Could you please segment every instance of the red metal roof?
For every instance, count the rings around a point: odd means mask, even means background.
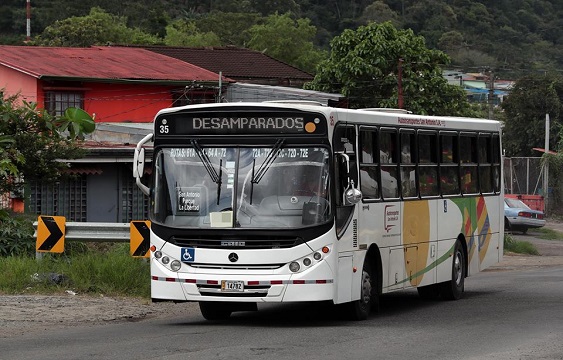
[[[297,79],[309,81],[313,79],[313,75],[280,61],[258,51],[248,49],[232,47],[185,48],[181,47],[151,46],[144,46],[145,49],[190,63],[212,71],[217,73],[222,72],[223,75],[233,79],[260,78],[270,79],[274,78],[279,79]]]
[[[189,63],[140,48],[114,47],[71,48],[51,47],[14,46],[0,46],[0,65],[6,66],[27,74],[36,78],[55,77],[53,78],[110,79],[186,81],[218,81],[218,74]]]

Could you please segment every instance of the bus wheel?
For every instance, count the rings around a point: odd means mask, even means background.
[[[441,292],[444,299],[449,300],[457,300],[461,298],[464,290],[465,270],[465,259],[460,241],[458,240],[455,245],[453,255],[451,280],[446,282],[442,284]]]
[[[229,318],[232,312],[232,310],[228,303],[220,302],[199,302],[199,305],[202,316],[207,320],[224,320]]]
[[[376,309],[378,305],[377,289],[375,285],[376,280],[371,266],[367,258],[366,259],[363,266],[361,284],[361,290],[360,299],[353,301],[348,304],[348,311],[349,317],[353,320],[363,320],[367,319],[372,309]]]

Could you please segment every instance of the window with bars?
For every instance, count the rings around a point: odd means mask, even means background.
[[[148,198],[140,190],[136,184],[134,179],[128,171],[123,171],[121,178],[121,200],[120,198],[121,207],[120,222],[129,222],[135,220],[144,220],[148,219]]]
[[[83,108],[83,95],[81,92],[55,91],[49,91],[45,93],[45,108],[50,114],[58,116],[63,115],[65,110],[70,107]]]
[[[38,215],[43,215],[64,216],[67,221],[83,222],[87,221],[87,183],[85,174],[68,178],[54,184],[44,184],[40,182],[32,182],[29,186],[30,191],[29,204],[30,211]]]

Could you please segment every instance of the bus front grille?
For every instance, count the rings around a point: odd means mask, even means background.
[[[186,237],[172,236],[170,242],[177,246],[186,247],[220,249],[266,249],[287,248],[291,248],[303,243],[304,243],[303,239],[296,237],[284,237],[286,238],[274,237],[270,238],[266,237],[224,237],[220,238],[202,237]]]

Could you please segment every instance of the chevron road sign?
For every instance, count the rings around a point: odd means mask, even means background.
[[[64,252],[65,226],[65,217],[61,216],[39,216],[37,228],[36,249],[37,252],[49,252],[60,253]]]
[[[146,221],[131,221],[130,230],[130,253],[132,257],[149,258],[150,238],[150,221]]]

